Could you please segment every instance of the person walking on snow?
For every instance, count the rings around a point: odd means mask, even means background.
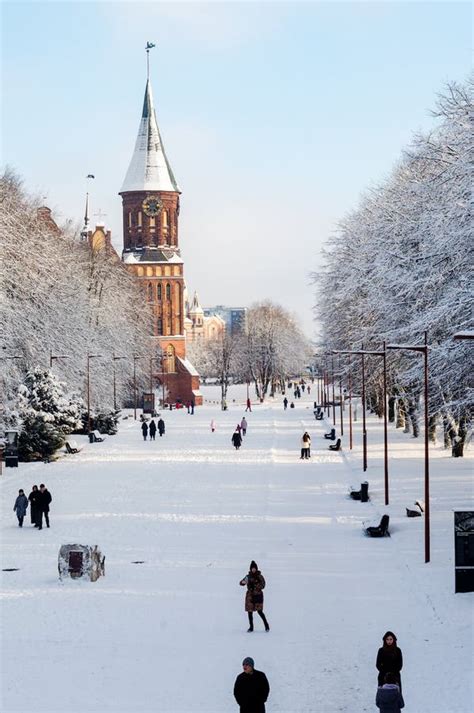
[[[239,430],[236,429],[232,436],[231,440],[233,444],[237,451],[239,449],[242,443],[242,437],[239,431]]]
[[[387,631],[383,637],[383,646],[378,650],[376,662],[376,667],[378,671],[378,686],[381,687],[384,683],[385,675],[390,672],[395,675],[394,683],[397,683],[402,692],[401,677],[400,673],[403,666],[403,658],[401,650],[397,645],[397,638],[393,632]]]
[[[268,622],[263,612],[264,598],[263,592],[266,582],[255,561],[251,561],[248,574],[240,581],[240,586],[247,586],[247,590],[245,598],[245,610],[248,614],[249,626],[248,633],[253,632],[254,628],[253,623],[253,612],[255,611],[259,614],[264,624],[267,633],[270,629]]]
[[[381,713],[400,713],[401,709],[404,708],[404,701],[399,687],[396,682],[396,674],[389,672],[385,674],[383,687],[378,687],[375,702]]]
[[[242,663],[243,672],[237,676],[234,686],[234,696],[239,706],[240,713],[265,713],[265,703],[269,697],[270,687],[265,673],[254,668],[254,660],[250,657],[245,657]]]
[[[286,410],[288,406],[288,400],[285,395],[284,401],[283,399],[284,410]]]
[[[160,437],[162,437],[165,432],[165,424],[164,420],[160,417],[157,424],[158,430]]]
[[[13,510],[17,516],[19,527],[23,527],[23,521],[26,514],[27,509],[28,505],[28,500],[25,494],[23,489],[20,489],[14,505]]]
[[[310,436],[306,430],[302,437],[301,444],[301,454],[300,459],[310,459],[310,451],[311,441]]]
[[[212,419],[210,423],[211,431],[211,432],[215,432],[216,428],[216,424],[214,419]]]
[[[247,398],[246,405],[246,411],[252,411],[251,407],[251,403],[250,398]]]
[[[141,428],[143,436],[143,438],[146,442],[147,439],[148,431],[148,425],[146,421],[143,421]]]
[[[31,524],[37,527],[40,493],[37,485],[33,485],[32,490],[28,497],[30,504],[30,512]]]
[[[244,415],[243,417],[240,424],[243,436],[247,435],[246,434],[248,424]]]
[[[51,494],[48,490],[44,484],[40,484],[40,493],[38,513],[38,529],[41,530],[42,528],[42,519],[44,514],[46,525],[48,529],[50,527],[49,514],[50,509],[49,507],[52,500]]]
[[[149,430],[150,440],[155,440],[155,439],[157,428],[154,420],[152,419],[149,426]]]

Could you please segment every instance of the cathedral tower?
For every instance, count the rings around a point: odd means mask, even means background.
[[[184,325],[185,310],[184,301],[184,266],[180,251],[178,225],[180,206],[180,191],[165,152],[155,113],[151,84],[148,77],[146,85],[142,113],[134,152],[120,192],[123,204],[123,247],[122,258],[127,267],[141,282],[143,289],[143,298],[151,306],[154,318],[153,335],[164,354],[163,367],[156,361],[155,386],[165,383],[169,403],[178,399],[202,403],[198,374],[186,359],[186,351]]]

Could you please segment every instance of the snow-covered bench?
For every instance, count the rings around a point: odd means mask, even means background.
[[[366,523],[363,523],[363,529],[366,535],[373,537],[384,537],[386,536],[391,537],[388,529],[389,523],[389,515],[384,514],[381,519],[379,525],[368,525],[368,527]]]
[[[102,442],[104,441],[106,437],[105,435],[100,433],[98,430],[94,430],[89,433],[89,439],[91,443],[96,442]]]
[[[66,452],[69,454],[73,454],[78,453],[81,449],[78,445],[76,441],[70,439],[65,441]]]
[[[330,444],[328,448],[330,450],[335,451],[339,451],[341,448],[341,440],[342,439],[338,438],[335,444]]]
[[[424,502],[421,500],[416,500],[414,504],[415,508],[411,507],[407,507],[406,510],[407,517],[416,517],[421,516],[424,512]]]

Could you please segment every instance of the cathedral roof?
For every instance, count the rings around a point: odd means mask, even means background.
[[[195,292],[193,298],[192,303],[189,310],[190,314],[203,313],[203,310],[200,304],[197,292]]]
[[[120,193],[135,191],[163,191],[180,192],[170,165],[166,156],[159,130],[154,107],[152,91],[150,80],[148,79],[146,85],[142,115],[139,127],[138,134],[133,155],[123,184]]]
[[[169,250],[158,248],[144,248],[140,250],[123,251],[122,258],[124,263],[128,264],[148,262],[149,263],[164,263],[182,264],[183,262],[182,258],[173,250]]]

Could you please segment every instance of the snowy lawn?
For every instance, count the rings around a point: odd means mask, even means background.
[[[280,400],[253,407],[242,449],[235,452],[229,438],[244,412],[245,388],[236,387],[229,392],[229,412],[219,411],[217,387],[203,387],[207,403],[192,416],[181,410],[165,414],[166,436],[143,443],[139,422],[123,420],[118,435],[96,444],[84,443],[83,451],[50,464],[21,464],[18,469],[5,469],[1,478],[1,568],[18,567],[18,572],[2,572],[0,706],[5,713],[24,711],[162,713],[226,713],[238,710],[231,692],[244,656],[252,656],[271,684],[268,713],[319,713],[375,711],[376,653],[386,629],[394,630],[404,655],[403,688],[407,713],[471,713],[473,709],[473,594],[454,594],[453,509],[474,509],[471,456],[456,460],[438,446],[431,449],[432,562],[424,565],[423,518],[406,519],[405,508],[423,495],[423,443],[389,427],[391,506],[384,508],[382,473],[382,422],[369,417],[369,470],[362,474],[360,423],[355,424],[355,449],[350,453],[346,434],[342,452],[330,453],[322,436],[329,422],[315,422],[312,411],[313,394],[296,402],[296,409],[284,412]],[[106,576],[95,583],[57,580],[57,554],[62,543],[98,544],[106,556]],[[32,484],[44,482],[52,493],[51,528],[37,531],[30,525],[28,512],[23,529],[18,528],[12,505],[20,486],[29,494]],[[248,634],[241,580],[253,558],[266,578],[265,611],[272,630],[266,634],[257,615],[254,634]],[[380,518],[382,512],[390,513],[392,537],[378,540],[362,536],[361,521]],[[348,499],[347,487],[369,480],[371,501],[365,504]],[[312,436],[311,461],[299,461],[300,438],[306,428]],[[217,421],[217,432],[210,433],[211,417]]]

